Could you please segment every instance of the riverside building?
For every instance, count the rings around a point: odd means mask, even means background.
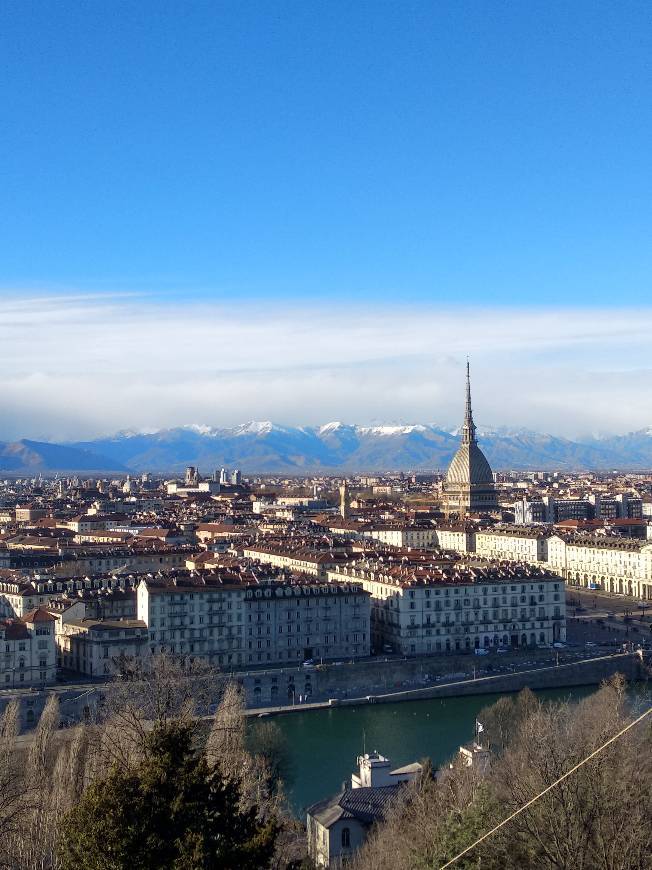
[[[0,688],[17,688],[44,685],[54,681],[56,672],[56,654],[54,624],[56,619],[43,608],[37,608],[19,618],[11,619],[0,619]]]
[[[329,580],[359,583],[371,596],[371,620],[372,648],[377,653],[384,651],[412,655],[484,649],[531,647],[566,640],[564,579],[548,571],[529,566],[457,566],[448,568],[422,563],[410,564],[406,561],[392,565],[382,561],[368,561],[329,572]]]
[[[370,595],[358,585],[344,580],[336,583],[316,582],[259,582],[224,573],[168,577],[142,578],[137,591],[137,618],[147,625],[149,634],[148,648],[151,653],[165,651],[181,655],[201,656],[218,665],[229,667],[296,663],[315,658],[333,659],[368,656],[370,651]]]

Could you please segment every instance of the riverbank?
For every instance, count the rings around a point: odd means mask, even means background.
[[[441,680],[422,687],[319,701],[308,703],[251,708],[246,711],[248,717],[288,714],[328,708],[390,703],[428,699],[458,697],[491,693],[501,694],[517,692],[526,687],[535,690],[595,686],[619,672],[630,682],[640,682],[648,679],[649,663],[641,653],[619,653],[547,666],[539,666],[500,674],[478,675],[445,681]]]

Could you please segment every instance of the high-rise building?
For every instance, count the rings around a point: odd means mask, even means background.
[[[444,487],[446,510],[449,516],[454,515],[462,517],[469,513],[486,513],[497,509],[497,495],[492,470],[486,458],[477,443],[475,426],[472,415],[469,364],[467,360],[466,381],[466,401],[464,421],[461,430],[461,444],[452,461],[448,470]]]

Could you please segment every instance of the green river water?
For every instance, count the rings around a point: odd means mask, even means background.
[[[302,817],[307,806],[338,791],[356,768],[356,757],[366,751],[376,750],[389,758],[396,767],[428,756],[435,767],[449,759],[461,744],[472,740],[476,716],[482,708],[494,702],[500,695],[490,695],[323,709],[276,716],[274,720],[287,737],[293,761],[293,781],[289,784],[288,795],[295,811]],[[538,697],[551,700],[580,699],[595,691],[596,687],[538,691]]]

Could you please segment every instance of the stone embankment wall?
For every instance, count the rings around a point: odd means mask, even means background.
[[[369,661],[336,665],[330,664],[308,670],[300,668],[255,672],[237,675],[245,689],[248,704],[251,708],[304,705],[332,700],[342,704],[368,696],[390,696],[387,700],[400,700],[405,693],[410,697],[448,697],[458,695],[517,691],[526,686],[535,689],[598,684],[619,671],[629,680],[646,679],[647,672],[639,655],[634,653],[612,655],[585,660],[559,660],[559,664],[533,656],[524,664],[522,655],[506,656],[488,663],[485,658],[464,656],[382,661]]]
[[[488,662],[484,657],[458,656],[409,659],[371,660],[353,663],[331,664],[309,669],[299,667],[233,674],[243,685],[247,704],[253,716],[264,709],[275,712],[284,712],[316,706],[390,702],[427,698],[514,692],[526,687],[534,689],[557,688],[598,684],[618,672],[630,682],[648,679],[651,660],[644,661],[638,653],[611,655],[576,661],[560,660],[559,665],[551,664],[549,660],[533,655],[524,664],[522,654],[506,655]],[[54,691],[61,701],[61,717],[66,725],[92,718],[106,688],[105,684],[46,688],[42,690],[0,691],[0,715],[11,700],[18,700],[22,730],[29,730],[37,723],[48,698]],[[232,676],[222,675],[219,682]]]
[[[531,666],[511,669],[501,673],[483,673],[468,671],[453,672],[449,666],[439,680],[425,668],[419,670],[420,663],[413,660],[387,663],[365,663],[364,669],[353,668],[341,671],[336,678],[332,673],[320,671],[311,674],[312,693],[300,701],[299,686],[305,685],[305,675],[294,676],[295,695],[276,702],[277,694],[267,695],[271,688],[280,682],[281,674],[275,674],[277,682],[273,685],[267,681],[275,678],[270,674],[247,675],[247,695],[252,715],[264,709],[270,712],[288,712],[292,710],[331,705],[347,705],[365,703],[384,703],[429,698],[516,692],[526,687],[533,689],[560,688],[587,685],[598,685],[618,672],[631,682],[646,680],[650,674],[649,663],[644,661],[637,652],[596,657],[592,659],[544,665],[533,662]],[[253,696],[250,680],[257,680],[260,691]],[[293,676],[283,673],[284,678]]]
[[[378,703],[421,698],[452,697],[493,693],[502,693],[517,692],[526,687],[535,690],[565,688],[590,685],[598,685],[618,673],[622,674],[630,683],[648,679],[649,669],[637,654],[624,654],[601,659],[596,659],[525,671],[441,684],[420,689],[382,695],[373,698],[373,702]]]

